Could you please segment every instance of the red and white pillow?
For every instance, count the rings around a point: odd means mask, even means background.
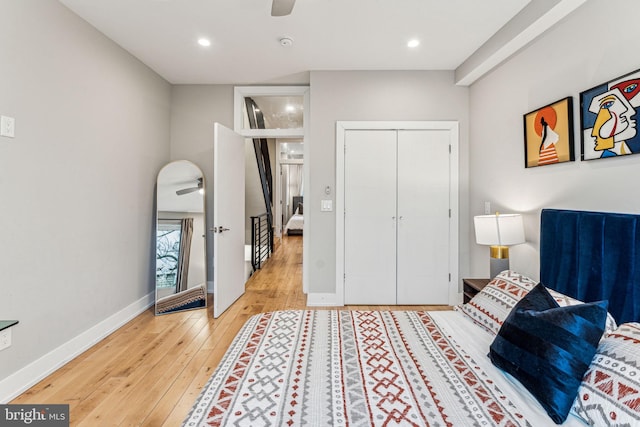
[[[499,274],[466,304],[454,308],[459,311],[476,323],[494,335],[496,335],[507,316],[518,301],[539,283],[530,278],[510,270],[506,270]],[[582,304],[583,302],[550,289],[548,289],[560,306],[565,306]],[[606,332],[613,331],[618,326],[610,313],[607,318]]]
[[[467,303],[454,308],[494,335],[497,335],[499,330],[507,316],[518,301],[530,291],[538,283],[527,277],[512,271],[507,270],[500,273],[493,279],[477,294]]]
[[[614,331],[607,334],[601,342],[589,368],[585,375],[572,408],[572,412],[585,420],[589,425],[600,426],[640,426],[640,323],[625,323]]]

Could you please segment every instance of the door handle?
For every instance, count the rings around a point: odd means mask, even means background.
[[[213,230],[214,233],[221,233],[225,231],[229,231],[231,229],[221,226],[217,226],[219,227],[214,227]]]

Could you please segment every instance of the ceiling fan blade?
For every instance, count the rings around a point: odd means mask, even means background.
[[[201,177],[197,179],[197,186],[178,190],[176,192],[177,195],[182,195],[191,193],[202,189],[203,187],[203,178]]]
[[[272,5],[271,16],[285,16],[291,13],[295,3],[295,0],[273,0]]]
[[[199,186],[197,187],[187,188],[179,190],[176,191],[176,194],[179,195],[183,195],[187,194],[200,190],[201,187]]]

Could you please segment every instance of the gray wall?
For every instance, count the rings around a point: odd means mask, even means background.
[[[335,293],[335,235],[336,229],[335,212],[320,212],[320,206],[326,186],[330,186],[335,201],[336,148],[336,121],[343,120],[458,120],[460,127],[459,170],[460,241],[460,278],[467,272],[468,224],[464,220],[468,215],[468,125],[469,121],[468,88],[454,86],[454,73],[449,71],[414,72],[396,71],[349,71],[345,72],[311,71],[310,96],[311,134],[305,166],[309,168],[310,182],[305,182],[305,217],[309,223],[309,231],[305,238],[309,243],[305,260],[308,273],[308,289],[310,293]]]
[[[169,156],[170,87],[168,83],[56,1],[28,0],[0,0],[0,114],[16,118],[16,138],[0,137],[0,221],[3,225],[0,249],[0,317],[21,321],[13,330],[13,346],[0,352],[0,381],[112,315],[153,292],[152,252],[154,189],[157,172]]]
[[[640,38],[640,28],[637,24],[640,3],[635,0],[616,0],[614,17],[612,13],[612,2],[604,0],[591,0],[539,39],[476,83],[470,89],[471,124],[470,129],[470,205],[469,226],[472,230],[472,216],[484,213],[484,201],[492,201],[493,210],[524,213],[527,244],[511,248],[511,268],[535,278],[539,277],[539,216],[541,208],[550,207],[639,213],[640,205],[634,186],[640,178],[640,155],[583,162],[579,161],[580,146],[579,117],[579,93],[596,85],[632,71],[640,67],[635,48]],[[567,96],[574,96],[574,113],[576,162],[525,169],[522,115]],[[471,250],[471,276],[488,277],[488,248],[476,245],[472,234],[469,243]]]

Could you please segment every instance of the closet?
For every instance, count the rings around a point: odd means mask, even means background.
[[[385,305],[390,304],[449,304],[450,291],[451,255],[451,149],[452,133],[450,129],[346,129],[344,133],[343,206],[343,243],[343,288],[345,304]]]

